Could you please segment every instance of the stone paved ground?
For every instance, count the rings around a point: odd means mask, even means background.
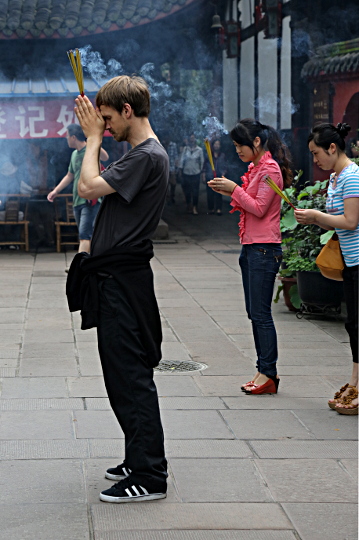
[[[343,323],[325,320],[299,320],[280,303],[273,308],[280,344],[280,393],[275,396],[245,396],[239,386],[254,374],[254,352],[250,325],[245,315],[237,261],[236,220],[233,216],[184,216],[182,203],[174,208],[166,208],[165,219],[170,225],[172,243],[156,244],[153,266],[164,334],[163,355],[166,360],[193,360],[209,365],[204,371],[182,374],[157,374],[170,472],[168,498],[151,503],[116,505],[99,502],[98,492],[112,484],[103,477],[106,468],[117,464],[123,458],[123,436],[110,409],[103,384],[94,331],[80,331],[79,315],[70,316],[65,299],[65,269],[74,254],[0,252],[0,457],[0,540],[353,540],[357,538],[356,418],[341,416],[327,407],[327,400],[346,380],[350,370],[350,351]]]

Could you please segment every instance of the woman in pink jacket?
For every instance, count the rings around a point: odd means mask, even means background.
[[[211,180],[207,183],[214,191],[231,197],[232,212],[238,210],[241,214],[239,225],[240,229],[239,235],[242,248],[239,263],[241,269],[247,315],[252,323],[253,334],[257,356],[257,372],[252,380],[241,387],[248,394],[277,393],[279,381],[276,366],[278,357],[276,332],[272,316],[271,308],[275,279],[282,260],[280,221],[281,198],[263,181],[269,175],[281,189],[291,184],[292,179],[289,151],[273,128],[252,119],[244,119],[239,122],[230,133],[240,159],[244,162],[250,162],[248,171],[242,178],[243,183],[240,187],[234,182],[223,177]]]

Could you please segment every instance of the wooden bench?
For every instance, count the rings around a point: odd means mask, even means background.
[[[56,219],[55,223],[56,235],[56,246],[57,252],[61,252],[62,246],[78,246],[79,244],[78,233],[77,226],[73,211],[72,200],[72,195],[64,195],[55,199],[55,211]],[[64,198],[65,200],[65,220],[64,220],[61,212],[60,201]]]
[[[23,219],[19,220],[20,204],[20,200],[23,198],[28,197],[27,195],[13,194],[0,194],[0,197],[6,198],[5,207],[5,219],[0,221],[0,226],[20,228],[20,235],[21,239],[19,240],[8,239],[0,242],[0,245],[15,245],[24,246],[25,251],[29,251],[29,230],[28,232],[29,222],[27,219],[27,202],[25,205]]]

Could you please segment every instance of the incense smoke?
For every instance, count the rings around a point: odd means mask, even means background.
[[[217,117],[209,115],[202,121],[202,125],[204,126],[206,132],[209,139],[213,139],[215,137],[220,137],[224,135],[228,134],[228,132],[220,122]]]
[[[99,85],[103,85],[107,80],[123,73],[123,71],[121,63],[114,59],[109,60],[106,66],[99,52],[97,51],[93,51],[91,45],[87,45],[79,49],[81,55],[81,59],[84,70],[88,72],[92,79],[94,79]]]

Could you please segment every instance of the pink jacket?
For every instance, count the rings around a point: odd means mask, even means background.
[[[281,199],[263,180],[268,174],[278,186],[283,190],[283,179],[279,165],[272,157],[270,152],[266,152],[256,167],[252,162],[249,166],[248,172],[242,177],[243,185],[236,187],[232,194],[231,206],[233,207],[232,212],[237,210],[241,212],[241,216],[239,224],[240,229],[239,236],[242,244],[263,243],[281,243],[280,220]]]

